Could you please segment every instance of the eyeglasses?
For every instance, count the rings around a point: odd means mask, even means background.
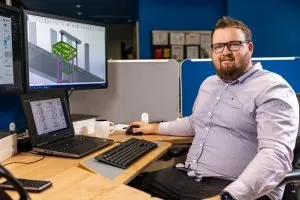
[[[214,53],[218,54],[223,52],[226,45],[227,47],[227,49],[231,51],[238,51],[240,48],[243,42],[244,43],[248,43],[251,41],[246,40],[244,41],[231,41],[227,43],[219,43],[213,44],[211,45],[211,49],[212,49]]]

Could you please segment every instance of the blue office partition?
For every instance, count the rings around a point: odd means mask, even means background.
[[[193,59],[191,60],[184,60],[181,64],[181,112],[182,116],[189,116],[192,112],[192,108],[200,86],[203,81],[209,76],[215,74],[215,70],[212,64],[211,59]],[[261,62],[264,69],[271,71],[280,75],[292,86],[296,93],[300,93],[300,78],[297,76],[300,76],[300,58],[296,57],[276,57],[274,58],[252,58],[253,62]]]
[[[181,112],[182,116],[187,116],[191,114],[192,112],[192,107],[197,95],[199,88],[201,84],[207,77],[215,74],[215,71],[211,61],[211,59],[198,59],[192,60],[194,59],[190,60],[184,60],[181,64]]]
[[[24,115],[23,109],[20,98],[19,96],[1,96],[0,105],[0,129],[5,130],[9,130],[9,123],[14,122],[16,126],[16,130],[21,132],[25,130],[26,126],[26,123]]]

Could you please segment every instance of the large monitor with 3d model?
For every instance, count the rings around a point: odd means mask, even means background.
[[[22,26],[22,14],[21,10],[11,7],[1,3],[0,6],[0,94],[2,95],[19,94],[23,92],[23,67],[24,63],[23,59],[24,55],[23,53]]]
[[[107,75],[106,36],[106,26],[97,23],[57,16],[25,10],[24,12],[26,64],[26,70],[27,92],[49,89],[82,89],[107,88]]]

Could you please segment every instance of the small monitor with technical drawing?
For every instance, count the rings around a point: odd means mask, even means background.
[[[34,151],[52,155],[78,158],[113,143],[113,140],[102,138],[93,137],[81,135],[75,135],[74,129],[72,123],[68,109],[66,99],[64,92],[57,92],[56,93],[50,92],[45,92],[26,94],[22,95],[21,98],[26,119],[31,143]]]

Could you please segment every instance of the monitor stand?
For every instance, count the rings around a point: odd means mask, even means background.
[[[71,89],[70,92],[70,94],[68,90],[65,90],[65,95],[67,106],[68,109],[71,117],[72,122],[84,120],[93,118],[97,118],[100,116],[96,115],[85,114],[75,113],[71,113],[70,109],[70,105],[69,100],[70,96],[74,90],[75,89]]]

